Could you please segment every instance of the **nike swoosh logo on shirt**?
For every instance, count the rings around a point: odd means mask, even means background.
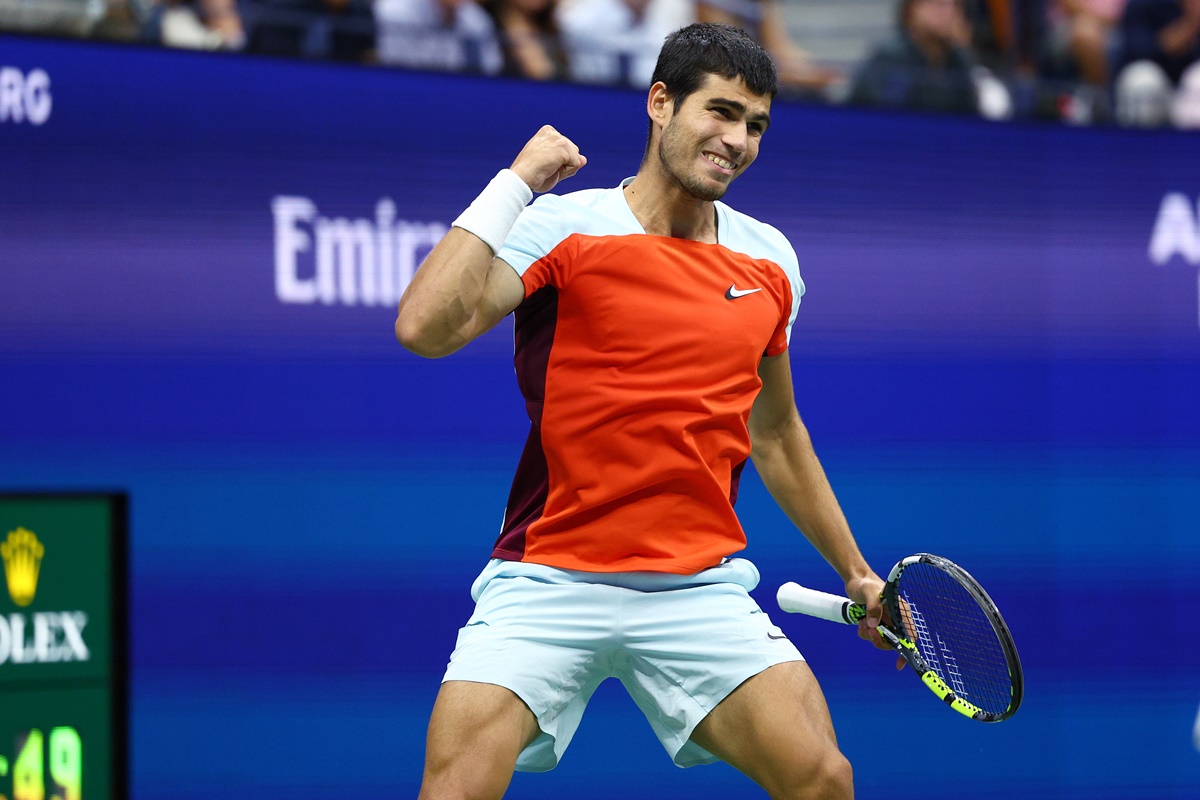
[[[726,299],[731,300],[761,291],[762,291],[761,287],[750,289],[737,289],[735,283],[728,288],[725,294]]]

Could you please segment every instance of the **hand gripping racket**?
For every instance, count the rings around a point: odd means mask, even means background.
[[[889,575],[882,594],[885,616],[878,629],[882,637],[895,647],[931,691],[958,712],[970,718],[986,722],[1000,722],[1014,715],[1023,697],[1023,676],[1018,654],[1008,628],[992,600],[972,576],[951,561],[931,554],[916,554],[897,563]],[[866,614],[865,607],[844,597],[821,592],[789,582],[779,588],[776,600],[784,612],[801,613],[836,622],[856,625]]]

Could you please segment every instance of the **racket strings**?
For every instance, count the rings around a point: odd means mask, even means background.
[[[900,614],[909,637],[931,669],[941,676],[958,696],[988,712],[998,714],[1007,710],[1013,699],[1013,687],[1005,651],[988,614],[971,593],[956,579],[939,568],[923,563],[914,563],[906,568],[897,585],[897,595],[901,599]]]

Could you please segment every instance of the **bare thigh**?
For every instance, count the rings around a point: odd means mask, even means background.
[[[496,685],[463,681],[448,681],[442,684],[430,719],[420,800],[483,800],[502,797],[510,782],[518,755],[540,732],[534,715],[521,699],[510,690]]]
[[[691,738],[694,742],[746,774],[764,788],[772,798],[820,798],[824,800],[846,800],[853,797],[852,776],[849,764],[839,750],[827,705],[816,679],[805,662],[789,662],[774,666],[749,679],[725,699],[697,726]]]

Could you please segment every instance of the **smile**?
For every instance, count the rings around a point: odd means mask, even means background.
[[[704,153],[705,158],[711,163],[725,171],[732,171],[736,168],[734,163],[711,153]]]

